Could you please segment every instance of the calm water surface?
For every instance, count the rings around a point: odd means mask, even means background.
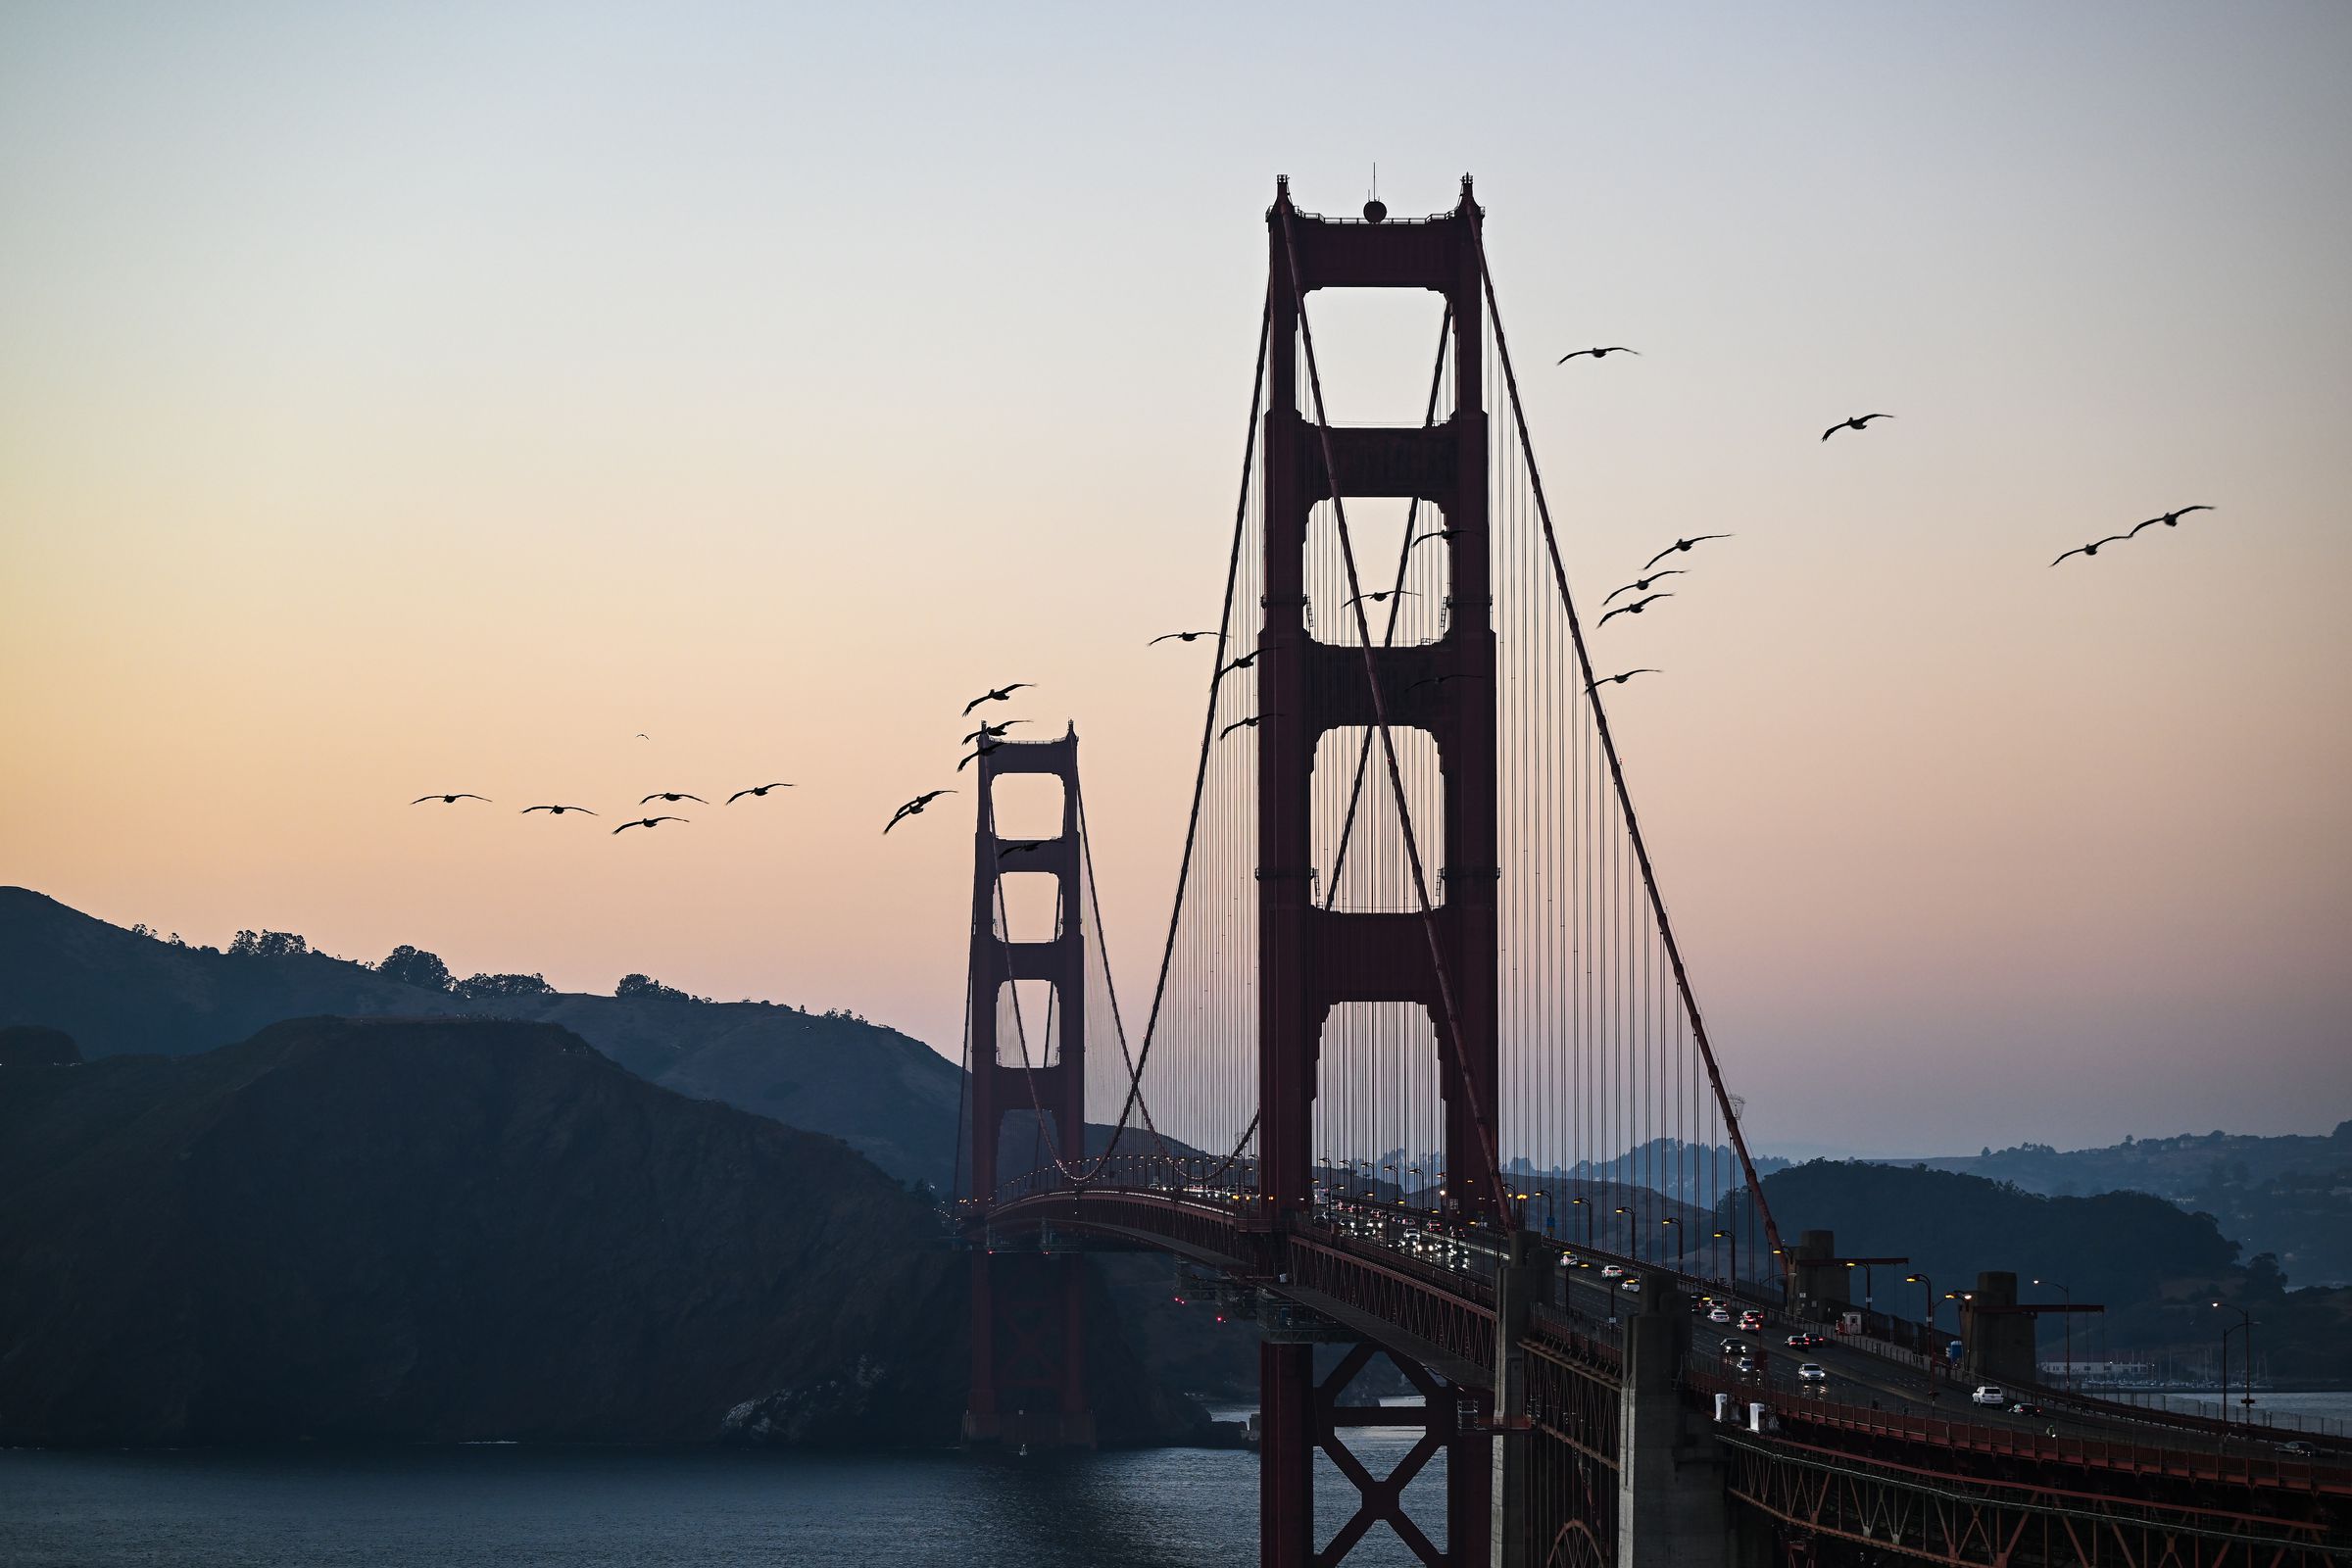
[[[385,1568],[416,1563],[453,1568],[734,1568],[758,1564],[956,1565],[960,1568],[1220,1568],[1256,1560],[1256,1469],[1254,1452],[1171,1449],[985,1462],[952,1453],[841,1457],[747,1451],[664,1451],[479,1446],[354,1453],[114,1453],[0,1452],[0,1568]],[[1386,1474],[1411,1444],[1410,1433],[1361,1433],[1353,1444],[1376,1474]],[[1349,1562],[1401,1565],[1412,1559],[1382,1526]],[[1443,1519],[1436,1464],[1407,1493],[1418,1519]],[[1326,1461],[1324,1465],[1325,1538],[1348,1512]]]

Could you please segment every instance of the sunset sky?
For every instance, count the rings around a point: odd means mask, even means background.
[[[264,925],[370,960],[400,943],[590,991],[637,969],[699,993],[849,1007],[955,1053],[961,1006],[971,794],[881,838],[899,801],[954,782],[963,701],[1011,680],[1042,729],[1076,720],[1121,988],[1147,990],[1183,827],[1206,654],[1146,637],[1214,623],[1240,460],[1275,175],[1311,211],[1353,212],[1371,178],[1399,215],[1444,209],[1470,171],[1571,573],[1589,604],[1679,533],[1734,531],[1699,593],[1606,634],[1615,653],[1669,672],[1609,699],[1665,889],[1729,1072],[1764,1149],[1925,1152],[2193,1131],[2324,1132],[2352,1109],[2352,9],[2328,5],[1514,7],[14,6],[0,13],[0,880],[207,944]],[[1331,305],[1325,368],[1337,418],[1416,420],[1437,318],[1435,296]],[[689,827],[611,836],[624,805],[664,787],[713,797]],[[2053,570],[2057,553],[2189,502],[2220,509]],[[410,808],[425,790],[478,790],[495,808]],[[1899,417],[1824,445],[1824,425],[1874,409]],[[595,807],[602,819],[515,814],[546,800]],[[724,808],[721,795],[774,778],[797,788]],[[1552,364],[1597,342],[1644,357]]]

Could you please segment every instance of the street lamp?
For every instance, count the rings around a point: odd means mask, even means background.
[[[1665,1262],[1670,1255],[1679,1260],[1682,1250],[1679,1242],[1673,1244],[1670,1254],[1668,1250],[1668,1238],[1661,1238],[1660,1263]],[[1673,1216],[1667,1216],[1660,1219],[1661,1229],[1678,1226],[1679,1220]]]
[[[2226,1426],[2229,1420],[2229,1403],[2228,1351],[2230,1335],[2243,1329],[2246,1337],[2245,1353],[2245,1394],[2243,1402],[2247,1419],[2250,1425],[2253,1400],[2251,1390],[2252,1370],[2252,1321],[2247,1308],[2215,1300],[2211,1303],[2214,1308],[2231,1310],[2239,1314],[2241,1323],[2226,1328],[2222,1337],[2221,1391],[2223,1420]]]
[[[1737,1250],[1738,1236],[1736,1231],[1718,1229],[1713,1232],[1713,1238],[1717,1240],[1728,1240],[1730,1244],[1730,1283],[1736,1295],[1739,1283],[1739,1276]]]
[[[1587,1249],[1591,1249],[1592,1240],[1592,1208],[1587,1199],[1580,1197],[1570,1199],[1571,1205],[1584,1209],[1584,1243]]]
[[[2065,1316],[2065,1362],[2064,1385],[2071,1391],[2074,1386],[2071,1348],[2071,1330],[2072,1314],[2071,1309]],[[2071,1287],[2062,1283],[2036,1278],[2032,1282],[2037,1286],[2060,1290],[2067,1306],[2072,1307]]]
[[[1639,1240],[1639,1233],[1629,1221],[1626,1227],[1634,1260],[1640,1262]],[[1612,1211],[1617,1215],[1624,1216],[1631,1212],[1628,1206],[1618,1205]]]

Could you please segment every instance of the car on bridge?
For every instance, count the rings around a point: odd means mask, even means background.
[[[1707,1314],[1709,1320],[1714,1323],[1727,1325],[1732,1321],[1730,1312],[1723,1306],[1718,1305],[1711,1308]]]
[[[1796,1375],[1801,1383],[1826,1383],[1828,1376],[1826,1369],[1818,1363],[1807,1362],[1800,1365]]]
[[[1619,1288],[1622,1292],[1640,1293],[1642,1287],[1641,1279],[1637,1276],[1622,1278]]]
[[[1788,1347],[1795,1348],[1810,1348],[1829,1343],[1826,1337],[1808,1332],[1800,1332],[1788,1336],[1785,1343]]]
[[[1748,1308],[1741,1311],[1739,1325],[1743,1331],[1754,1332],[1762,1330],[1764,1326],[1764,1316],[1760,1309]]]
[[[1723,1341],[1719,1348],[1719,1357],[1744,1356],[1751,1355],[1757,1348],[1737,1338],[1730,1338]]]
[[[1973,1403],[1983,1406],[2002,1406],[2010,1402],[2003,1389],[1996,1385],[1984,1384],[1976,1387],[1970,1396]]]
[[[1627,1272],[1623,1266],[1615,1263],[1609,1263],[1602,1267],[1601,1274],[1604,1279],[1618,1279],[1624,1277]]]

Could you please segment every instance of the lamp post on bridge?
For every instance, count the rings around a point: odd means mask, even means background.
[[[1730,1274],[1729,1281],[1733,1294],[1737,1294],[1739,1283],[1738,1256],[1737,1249],[1738,1239],[1736,1230],[1730,1231],[1716,1228],[1713,1232],[1713,1239],[1720,1241],[1729,1239],[1730,1247]]]
[[[1583,1239],[1586,1250],[1591,1250],[1592,1243],[1592,1209],[1587,1199],[1582,1197],[1575,1197],[1569,1200],[1572,1206],[1584,1209],[1584,1232]]]
[[[1640,1260],[1639,1232],[1629,1217],[1625,1226],[1628,1236],[1628,1242],[1633,1259],[1637,1264]],[[1631,1211],[1627,1205],[1617,1205],[1613,1211],[1616,1215],[1623,1216],[1630,1215]]]
[[[2243,1329],[2246,1337],[2245,1352],[2244,1404],[2247,1421],[2251,1422],[2253,1399],[2251,1389],[2252,1371],[2252,1320],[2247,1308],[2215,1300],[2211,1305],[2216,1309],[2237,1311],[2241,1320],[2239,1324],[2226,1327],[2221,1340],[2221,1396],[2223,1420],[2226,1426],[2229,1421],[2229,1336]]]
[[[1930,1399],[1936,1397],[1935,1350],[1936,1299],[1930,1277],[1922,1271],[1905,1275],[1905,1283],[1921,1283],[1926,1302],[1927,1314],[1928,1341],[1925,1349],[1926,1368]]]
[[[1668,1233],[1661,1238],[1660,1263],[1665,1263],[1668,1254],[1666,1250],[1670,1239],[1673,1243],[1672,1255],[1679,1262],[1683,1252],[1678,1239],[1674,1239],[1674,1233],[1666,1229],[1678,1226],[1679,1220],[1673,1216],[1665,1216],[1660,1219],[1661,1230]]]

